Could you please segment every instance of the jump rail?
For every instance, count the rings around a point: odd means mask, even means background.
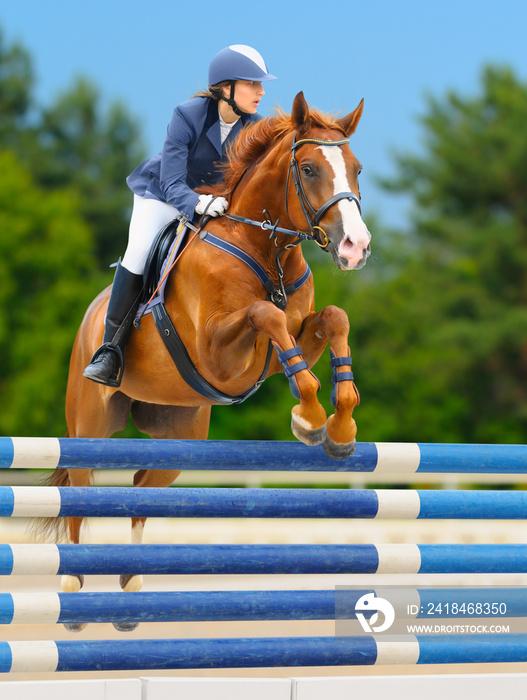
[[[176,639],[144,639],[101,641],[50,641],[34,642],[30,645],[24,642],[0,642],[0,672],[42,671],[47,672],[136,669],[140,658],[140,668],[145,670],[164,669],[236,668],[318,666],[358,666],[369,665],[527,662],[527,634],[514,634],[503,640],[504,635],[461,635],[457,642],[450,636],[411,635],[407,642],[394,644],[392,640],[381,641],[372,636],[327,637]]]
[[[216,470],[299,471],[428,473],[476,473],[527,474],[527,445],[468,445],[413,443],[358,443],[354,455],[346,460],[331,460],[324,453],[322,447],[309,447],[298,442],[289,442],[158,440],[60,438],[18,438],[0,437],[0,468],[73,469],[157,469]]]
[[[473,519],[527,519],[527,494],[522,491],[469,491],[370,489],[286,489],[218,488],[151,488],[145,489],[113,487],[0,487],[0,517],[73,517],[80,516],[113,517],[260,518],[306,518]]]
[[[225,621],[296,620],[356,620],[356,603],[363,596],[372,593],[382,596],[383,588],[353,589],[343,587],[336,590],[197,591],[116,593],[0,593],[0,624],[110,623]],[[501,609],[488,607],[487,619],[503,619],[506,607],[506,618],[527,617],[527,600],[524,588],[413,589],[405,588],[402,592],[398,615],[410,620],[429,620],[431,607],[434,611],[434,620],[447,618],[453,602],[462,613],[457,613],[458,623],[481,617],[483,608],[492,600],[500,600]]]
[[[153,545],[98,545],[94,544],[56,545],[12,545],[0,544],[0,575],[119,574],[193,575],[258,574],[382,574],[499,573],[527,573],[527,544],[522,544],[418,544],[283,545]]]

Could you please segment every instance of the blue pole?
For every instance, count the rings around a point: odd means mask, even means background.
[[[317,666],[350,665],[373,665],[377,657],[377,646],[372,638],[359,638],[337,639],[333,637],[294,638],[201,639],[127,640],[92,642],[73,641],[56,643],[60,654],[57,671],[144,669],[186,669]]]
[[[472,545],[376,545],[363,544],[345,545],[80,545],[0,545],[0,575],[23,574],[168,574],[180,575],[197,574],[221,575],[226,574],[287,574],[420,573],[527,573],[527,545],[520,544]]]
[[[369,635],[341,637],[237,638],[193,639],[74,640],[50,642],[33,642],[23,655],[25,665],[30,666],[32,659],[38,660],[40,669],[53,672],[131,670],[282,667],[317,666],[359,666],[379,664],[494,663],[527,661],[527,634],[513,634],[509,635],[468,635],[408,636],[405,646],[394,641],[382,649],[382,638]],[[20,653],[10,642],[0,642],[0,674],[18,670],[17,663]],[[47,652],[46,662],[42,663],[42,648]],[[56,654],[50,654],[50,643],[56,650]]]
[[[0,468],[132,469],[239,470],[282,471],[380,472],[396,470],[401,473],[478,473],[527,474],[527,445],[483,445],[408,443],[358,443],[354,455],[345,460],[331,460],[324,454],[322,446],[310,447],[298,442],[258,441],[220,441],[60,438],[20,438],[0,437]]]
[[[24,619],[27,620],[29,606],[35,609],[32,618],[39,625],[39,615],[46,615],[49,621],[49,610],[54,608],[55,602],[53,598],[58,597],[57,623],[158,622],[222,621],[267,620],[335,620],[335,590],[322,591],[220,591],[194,592],[180,591],[176,592],[96,593],[64,593],[41,595],[35,598],[32,606],[27,596],[23,600],[8,593],[0,593],[0,624],[10,624],[17,620],[16,613],[18,604],[24,605]],[[351,614],[357,599],[368,591],[353,591],[340,598],[341,614]]]
[[[169,622],[273,620],[356,620],[356,603],[364,594],[375,593],[375,589],[348,588],[344,586],[335,590],[205,591],[150,592],[122,593],[60,593],[22,594],[0,593],[0,624],[17,624],[31,619],[34,624],[48,623]],[[527,591],[522,588],[414,589],[404,589],[403,601],[399,595],[398,618],[410,620],[417,619],[433,624],[442,619],[448,618],[457,622],[478,618],[488,620],[527,617]],[[404,600],[415,605],[416,610],[412,611],[404,608]]]
[[[527,635],[523,634],[466,634],[468,635],[448,636],[417,635],[420,650],[418,664],[487,663],[498,663],[523,662],[527,660]]]
[[[172,517],[249,518],[381,518],[461,519],[527,519],[527,493],[520,491],[463,491],[343,489],[302,489],[162,488],[68,487],[46,487],[47,495],[56,492],[56,517]],[[50,517],[49,498],[42,505],[38,501],[40,492],[33,487],[18,487],[0,486],[0,516]]]

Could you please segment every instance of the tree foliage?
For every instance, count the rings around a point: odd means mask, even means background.
[[[51,105],[39,109],[33,98],[33,69],[29,54],[18,44],[8,45],[0,30],[0,231],[0,394],[3,410],[0,415],[0,433],[15,435],[61,435],[65,432],[64,399],[70,352],[77,328],[91,299],[112,280],[108,265],[124,250],[131,197],[124,181],[142,151],[138,127],[121,104],[113,104],[106,111],[101,108],[98,92],[87,80],[80,78]]]
[[[358,346],[365,362],[363,379],[368,398],[364,411],[366,433],[376,432],[376,439],[485,442],[523,442],[526,422],[527,329],[527,135],[523,126],[527,113],[527,86],[521,83],[510,69],[488,67],[483,71],[480,95],[465,97],[452,92],[442,99],[430,98],[423,119],[424,153],[397,157],[398,176],[384,185],[392,190],[411,194],[416,205],[411,230],[396,245],[405,245],[406,254],[393,276],[379,285],[367,284],[356,300],[361,314],[356,328]],[[384,253],[394,255],[394,240]]]
[[[125,183],[125,178],[143,158],[143,149],[138,126],[121,103],[115,101],[104,114],[100,107],[100,97],[95,85],[85,78],[78,78],[70,89],[60,95],[52,106],[43,111],[35,152],[38,156],[32,160],[32,171],[40,184],[48,190],[71,187],[80,193],[81,213],[94,230],[97,258],[105,269],[122,254],[126,245],[132,196]]]
[[[79,214],[79,205],[74,195],[60,192],[44,194],[24,169],[20,167],[12,153],[0,151],[0,228],[4,233],[0,238],[0,392],[4,409],[0,414],[0,432],[9,435],[60,435],[64,433],[63,403],[71,347],[78,323],[89,300],[102,284],[102,277],[97,271],[90,230]]]
[[[0,140],[4,147],[11,145],[16,145],[21,130],[25,125],[25,120],[31,109],[31,90],[34,82],[31,60],[24,48],[17,43],[8,46],[0,26]]]

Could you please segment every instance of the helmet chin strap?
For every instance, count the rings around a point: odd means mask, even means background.
[[[219,98],[221,99],[228,103],[228,104],[235,113],[236,115],[240,117],[247,113],[240,109],[236,103],[234,98],[235,86],[235,81],[231,81],[230,97],[226,98],[222,93]]]

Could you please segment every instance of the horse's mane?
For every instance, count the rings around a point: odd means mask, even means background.
[[[229,198],[248,168],[264,154],[271,145],[286,134],[295,130],[291,115],[277,107],[274,114],[255,123],[246,126],[240,133],[229,150],[227,163],[223,166],[224,174],[224,182],[212,188],[215,193]],[[311,127],[319,127],[325,129],[335,129],[346,135],[335,117],[310,107],[309,115]],[[207,192],[212,191],[209,186]]]

